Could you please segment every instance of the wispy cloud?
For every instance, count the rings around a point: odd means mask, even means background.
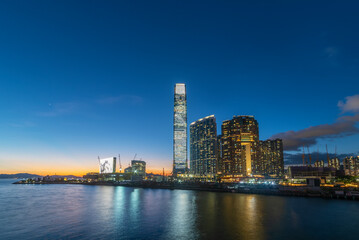
[[[324,59],[325,57],[325,62],[333,67],[336,67],[340,65],[341,53],[340,49],[338,47],[330,46],[325,48],[324,47],[323,54]]]
[[[113,96],[100,98],[85,102],[86,101],[80,101],[66,102],[50,104],[52,103],[47,104],[47,109],[36,113],[37,116],[46,117],[54,117],[73,114],[81,110],[86,109],[96,108],[95,104],[105,105],[120,104],[135,105],[139,104],[143,102],[143,98],[139,96],[135,95],[119,95],[117,96]]]
[[[331,46],[333,47],[329,47],[325,48],[324,52],[328,58],[331,58],[336,57],[339,53],[339,52],[338,48]]]
[[[352,135],[359,133],[358,127],[356,126],[359,121],[359,114],[351,116],[343,116],[338,118],[335,123],[329,124],[324,124],[313,126],[297,131],[293,131],[293,130],[276,134],[271,137],[272,139],[277,138],[283,139],[284,150],[299,150],[302,145],[311,146],[316,144],[319,139],[330,138],[330,139],[339,138]],[[344,112],[358,112],[359,108],[358,109],[357,95],[353,96],[346,97],[346,102],[339,101],[338,105],[342,110]]]
[[[38,116],[47,117],[53,117],[65,115],[72,113],[79,109],[79,108],[81,104],[77,102],[66,102],[64,103],[48,104],[48,110],[40,112],[37,113]]]
[[[11,123],[8,125],[15,128],[24,128],[33,127],[36,125],[32,122],[27,121],[23,122]]]
[[[342,113],[350,112],[355,113],[359,112],[359,94],[357,95],[345,97],[345,101],[340,101],[338,102],[338,106],[342,111]]]
[[[119,104],[117,103],[131,104],[133,105],[142,103],[143,102],[143,98],[139,96],[135,95],[120,95],[118,96],[113,96],[101,98],[96,101],[97,103],[102,104]]]

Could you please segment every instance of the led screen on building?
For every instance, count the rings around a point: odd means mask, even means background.
[[[173,173],[174,175],[186,173],[187,167],[187,110],[186,89],[185,84],[175,84],[174,107],[174,126],[173,131],[174,129],[173,154]]]
[[[115,173],[116,165],[116,159],[114,156],[113,158],[109,158],[99,159],[100,169],[100,173]]]

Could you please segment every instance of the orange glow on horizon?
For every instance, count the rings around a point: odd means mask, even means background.
[[[26,173],[40,175],[44,176],[49,175],[72,175],[80,177],[90,172],[97,172],[100,170],[98,169],[77,170],[71,169],[46,169],[42,170],[1,170],[0,174],[9,174]],[[150,173],[162,175],[164,170],[160,169],[156,169],[152,168],[145,171],[148,173]],[[165,175],[169,175],[171,174],[171,170],[165,168]],[[115,172],[119,173],[119,169]],[[123,169],[122,172],[124,172]]]

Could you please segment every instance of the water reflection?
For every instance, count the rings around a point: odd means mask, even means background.
[[[203,239],[228,239],[232,238],[239,239],[265,239],[263,228],[261,221],[262,216],[260,212],[258,204],[255,197],[250,195],[237,195],[222,193],[224,194],[212,193],[198,193],[199,197],[197,198],[198,212],[196,219],[197,219],[196,223],[197,231]]]
[[[41,186],[29,185],[5,185],[0,182],[0,227],[1,239],[180,239],[294,239],[350,239],[354,236],[359,234],[359,230],[356,225],[359,220],[359,203],[352,201],[335,201],[315,199],[221,193],[174,190],[144,189],[105,186],[57,185],[45,185]]]
[[[168,220],[168,228],[166,232],[166,239],[188,239],[189,235],[194,239],[198,237],[198,232],[196,231],[195,224],[197,214],[196,195],[194,195],[192,191],[172,191],[172,198]]]

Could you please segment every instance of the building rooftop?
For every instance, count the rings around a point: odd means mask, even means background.
[[[203,118],[199,119],[196,121],[191,123],[190,125],[192,125],[196,123],[197,122],[199,122],[209,118],[215,118],[215,116],[214,115],[210,115],[208,116],[207,116]]]

